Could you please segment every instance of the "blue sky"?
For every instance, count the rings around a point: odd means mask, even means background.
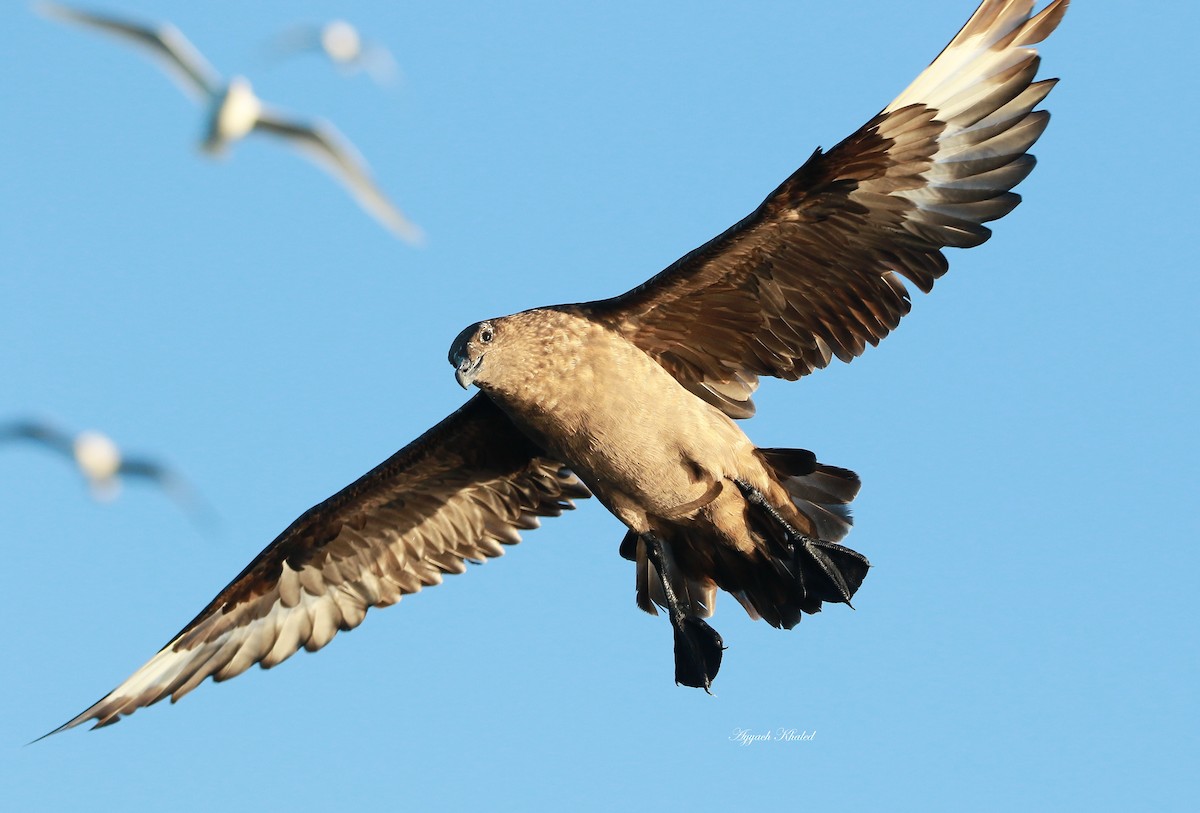
[[[1196,796],[1196,462],[1195,132],[1196,9],[1077,1],[1044,49],[1043,75],[1063,77],[1045,105],[1054,113],[1020,206],[981,248],[951,254],[951,271],[879,349],[795,383],[766,382],[747,433],[762,446],[802,446],[863,476],[850,543],[875,564],[851,610],[836,606],[785,633],[751,621],[725,596],[713,621],[730,647],[712,697],[673,685],[669,628],[634,607],[632,567],[616,555],[623,529],[596,503],[547,523],[506,556],[382,610],[325,649],[143,711],[114,727],[23,745],[89,705],[147,659],[294,517],[406,444],[465,400],[444,355],[464,324],[536,305],[608,296],[630,288],[745,215],[819,145],[830,147],[887,103],[931,60],[973,10],[973,0],[831,3],[610,2],[584,10],[566,3],[129,2],[104,8],[175,22],[221,71],[246,73],[270,103],[332,120],[365,154],[381,184],[429,235],[425,249],[407,247],[368,218],[324,175],[277,145],[252,138],[215,163],[196,150],[201,114],[139,53],[7,4],[0,244],[0,419],[32,413],[107,432],[129,450],[159,453],[184,470],[225,517],[220,538],[202,537],[158,492],[130,485],[114,504],[96,505],[63,462],[31,448],[0,448],[6,587],[0,598],[8,636],[0,672],[0,798],[10,810],[392,809],[729,809],[781,804],[815,809],[1186,809]],[[269,66],[258,49],[285,24],[344,16],[395,50],[405,81],[390,92],[334,72],[315,57]],[[816,732],[811,740],[737,743],[735,731],[778,731]]]

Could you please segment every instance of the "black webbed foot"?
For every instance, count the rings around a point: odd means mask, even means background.
[[[654,566],[660,580],[674,634],[675,678],[677,684],[704,689],[707,693],[720,667],[724,645],[721,636],[701,618],[685,612],[671,585],[667,573],[663,548],[664,542],[653,534],[648,533],[642,536],[646,544],[647,557]]]
[[[703,620],[694,616],[683,616],[681,625],[674,626],[675,680],[677,684],[702,689],[710,693],[711,684],[720,667],[724,648],[722,637]]]
[[[802,545],[797,546],[795,553],[796,560],[803,557],[816,564],[816,570],[799,562],[800,571],[809,574],[805,580],[805,590],[807,595],[817,600],[850,604],[850,600],[861,585],[867,574],[870,564],[865,557],[853,550],[837,544],[815,539],[806,538]]]
[[[734,480],[748,503],[758,515],[757,527],[765,532],[764,537],[776,546],[776,550],[795,580],[796,604],[803,611],[811,613],[819,611],[821,602],[850,603],[851,599],[862,583],[870,566],[867,559],[852,549],[797,532],[758,489],[741,480]]]

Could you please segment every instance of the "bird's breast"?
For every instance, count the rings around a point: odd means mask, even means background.
[[[223,95],[217,101],[209,136],[210,141],[225,143],[236,141],[247,135],[254,127],[262,110],[262,104],[249,86],[235,81],[230,84]]]
[[[618,502],[631,501],[645,513],[668,517],[712,488],[715,481],[736,470],[738,457],[753,448],[748,438],[726,415],[684,389],[663,367],[626,339],[594,326],[576,353],[555,354],[518,390],[496,399],[524,430],[575,471],[610,509]]]

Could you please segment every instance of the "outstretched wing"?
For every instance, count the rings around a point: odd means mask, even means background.
[[[92,27],[129,40],[149,49],[160,61],[185,92],[197,100],[206,101],[220,91],[221,79],[219,74],[183,34],[172,24],[146,25],[109,15],[83,11],[44,0],[39,0],[34,7],[48,17]]]
[[[309,24],[298,24],[290,26],[279,33],[269,41],[265,50],[268,57],[274,60],[284,59],[308,51],[316,51],[321,49],[321,31],[320,26]]]
[[[396,84],[400,73],[400,69],[396,59],[390,50],[385,46],[373,43],[369,43],[364,47],[358,63],[368,74],[375,83],[381,86],[388,86]]]
[[[424,235],[383,193],[372,178],[365,161],[345,138],[328,122],[303,123],[290,121],[266,110],[259,117],[254,129],[285,138],[344,185],[361,207],[394,233],[411,243],[420,244]]]
[[[126,458],[121,461],[118,474],[125,478],[139,478],[150,482],[161,488],[188,516],[200,530],[211,533],[220,527],[220,518],[214,507],[207,502],[193,484],[174,469],[156,460],[138,457],[139,458]]]
[[[0,443],[10,440],[26,440],[40,443],[61,453],[70,458],[74,457],[74,440],[70,435],[47,422],[29,419],[23,419],[4,423],[0,423]]]
[[[303,647],[311,652],[321,648],[340,630],[356,628],[370,607],[389,606],[406,594],[440,583],[444,573],[463,573],[465,563],[502,555],[502,545],[520,542],[518,531],[538,527],[538,516],[557,516],[590,493],[573,474],[542,454],[485,395],[477,395],[463,407],[347,488],[303,514],[244,569],[203,611],[150,660],[110,694],[51,734],[94,719],[100,727],[169,696],[174,702],[210,676],[219,681],[236,676],[255,663],[270,669]]]
[[[1050,114],[1032,110],[1052,89],[1055,80],[1034,81],[1040,59],[1032,47],[1055,30],[1069,1],[1055,0],[1033,17],[1033,0],[985,0],[958,35],[908,89],[863,127],[828,152],[818,151],[745,219],[640,286],[616,298],[574,306],[627,337],[666,367],[685,387],[737,419],[753,414],[752,394],[760,374],[794,380],[828,364],[833,356],[848,362],[888,334],[911,307],[902,276],[927,293],[948,267],[942,248],[977,246],[991,235],[983,223],[1005,216],[1021,199],[1010,190],[1030,172],[1036,161],[1026,152],[1044,130]]]

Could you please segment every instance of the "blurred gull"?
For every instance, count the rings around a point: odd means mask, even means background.
[[[0,424],[0,444],[16,440],[32,441],[57,452],[70,459],[86,480],[93,497],[101,501],[111,501],[119,494],[122,478],[139,478],[151,482],[160,487],[187,512],[190,518],[208,531],[216,527],[216,515],[191,486],[177,473],[160,463],[145,457],[124,457],[114,441],[102,433],[89,430],[72,435],[44,421],[32,420],[18,420]]]
[[[320,52],[345,73],[349,74],[364,71],[381,86],[395,83],[398,73],[397,63],[389,49],[378,43],[364,40],[353,25],[339,18],[322,25],[305,24],[292,27],[280,34],[271,45],[274,56],[285,57],[304,52]]]
[[[188,95],[209,107],[209,118],[202,146],[205,152],[216,155],[254,130],[282,137],[342,183],[365,210],[398,236],[413,243],[421,243],[422,233],[386,197],[371,178],[365,161],[332,124],[321,120],[306,122],[288,119],[266,107],[256,95],[247,79],[237,75],[226,82],[177,28],[169,24],[146,26],[109,16],[76,10],[55,3],[42,1],[35,4],[35,8],[48,17],[89,26],[129,39],[151,50]]]

